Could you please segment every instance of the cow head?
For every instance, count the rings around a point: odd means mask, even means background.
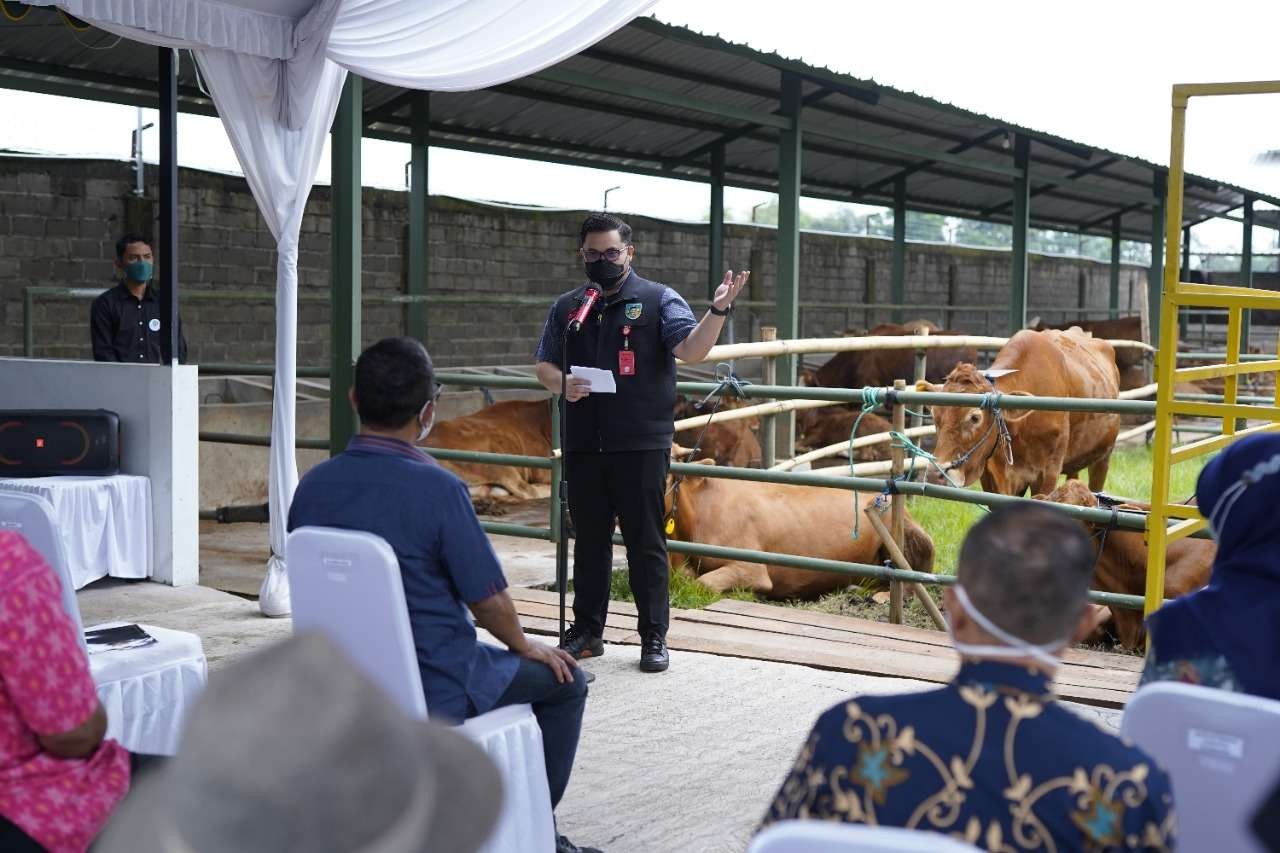
[[[987,465],[987,461],[995,456],[1000,440],[1000,431],[994,421],[994,412],[982,407],[934,406],[932,410],[936,433],[935,456],[939,466],[949,474],[952,480],[966,487],[978,481]],[[996,392],[994,384],[973,364],[963,363],[955,367],[941,386],[923,381],[916,383],[917,390],[934,392],[980,394]],[[936,485],[951,485],[946,476],[936,467],[931,467],[926,475],[929,482]],[[1007,424],[1012,424],[1026,417],[1031,411],[1001,414]]]

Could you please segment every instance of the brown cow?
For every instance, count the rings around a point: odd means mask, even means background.
[[[551,455],[551,434],[550,401],[536,401],[504,401],[484,408],[472,414],[439,422],[421,445],[427,448],[441,448],[544,457]],[[544,469],[522,468],[440,460],[440,464],[466,481],[473,499],[526,500],[547,496],[547,489],[539,489],[534,486],[550,484],[550,472]]]
[[[711,458],[718,465],[737,467],[761,467],[763,452],[757,436],[760,420],[756,417],[705,424],[705,420],[711,413],[713,404],[708,404],[706,409],[697,409],[695,403],[686,400],[677,403],[675,414],[677,420],[703,415],[704,424],[676,433],[674,439],[676,443],[692,449],[696,445],[699,458]],[[743,407],[749,404],[737,399],[724,399],[717,411],[726,411]]]
[[[820,367],[804,376],[806,384],[824,387],[860,388],[868,386],[881,387],[892,385],[895,378],[910,381],[915,378],[915,350],[910,347],[879,350],[839,352]],[[926,378],[932,381],[942,380],[959,362],[976,362],[977,354],[973,348],[936,348],[927,351]],[[940,329],[927,321],[919,320],[906,324],[883,324],[870,329],[867,336],[898,336],[924,334],[937,335],[959,335],[964,333]]]
[[[823,407],[800,410],[797,414],[798,447],[807,450],[825,447],[842,441],[847,442],[860,412],[842,407]],[[869,411],[858,424],[857,437],[861,437],[890,431],[893,427],[887,419]],[[890,456],[888,441],[878,444],[858,448],[855,452],[856,460],[862,462],[888,460]]]
[[[1119,426],[1119,415],[1025,410],[1001,414],[1012,443],[1007,445],[1000,424],[991,411],[981,407],[936,406],[932,409],[937,433],[935,455],[944,469],[956,471],[966,487],[981,479],[985,490],[1010,495],[1052,492],[1061,473],[1073,478],[1087,468],[1092,489],[1102,490]],[[1077,329],[1065,331],[1020,331],[999,351],[991,370],[1015,370],[992,381],[970,363],[956,366],[943,386],[920,383],[921,390],[982,394],[998,391],[1003,394],[1112,399],[1118,396],[1118,377],[1112,346]],[[947,484],[941,472],[933,468],[927,475],[932,483]]]
[[[668,538],[706,544],[879,565],[888,557],[873,527],[862,517],[859,539],[852,539],[854,496],[816,487],[771,484],[687,476],[681,485],[675,513],[675,532]],[[689,557],[687,565],[701,584],[719,593],[742,587],[774,599],[812,599],[858,582],[855,577],[836,573],[701,557]],[[906,521],[905,554],[915,571],[932,571],[934,548],[929,535],[909,515]],[[876,499],[877,494],[859,494],[859,502],[864,508]],[[673,568],[683,556],[672,554]]]
[[[1104,543],[1094,569],[1094,587],[1100,590],[1131,595],[1144,595],[1148,553],[1143,532],[1110,530],[1103,541],[1101,526],[1085,524],[1094,532],[1095,546],[1100,540]],[[1182,596],[1208,584],[1217,545],[1211,540],[1197,539],[1182,539],[1167,545],[1164,593],[1166,598]],[[1125,648],[1140,649],[1146,634],[1141,611],[1112,607],[1115,636]],[[1037,498],[1074,506],[1097,507],[1100,502],[1079,480],[1068,480],[1047,496],[1037,494]],[[1132,503],[1120,505],[1119,509],[1149,511],[1149,505]]]
[[[1065,330],[1075,326],[1104,340],[1142,340],[1140,316],[1121,318],[1058,324],[1045,324],[1037,317],[1032,320],[1028,328],[1034,331],[1043,331],[1049,329]],[[1120,387],[1122,391],[1142,387],[1146,384],[1146,367],[1147,351],[1134,347],[1122,347],[1115,350],[1115,359],[1120,376]]]

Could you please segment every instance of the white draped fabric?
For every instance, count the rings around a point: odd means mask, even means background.
[[[421,90],[455,91],[485,88],[528,75],[568,58],[626,24],[657,0],[31,0],[33,5],[55,5],[103,29],[143,43],[193,50],[253,193],[277,242],[275,381],[269,479],[272,557],[259,602],[266,615],[288,615],[288,589],[283,563],[284,527],[296,480],[295,428],[297,247],[301,217],[347,70],[380,82]]]
[[[246,178],[267,224],[277,242],[275,373],[273,387],[272,438],[268,477],[271,555],[259,598],[261,611],[267,616],[285,616],[290,612],[287,573],[284,562],[287,514],[298,479],[294,441],[296,429],[297,251],[303,213],[347,72],[323,57],[323,28],[285,64],[287,73],[280,74],[280,62],[221,50],[197,50],[196,55]],[[296,105],[286,116],[277,116],[280,86],[296,87],[287,102]]]
[[[327,46],[329,58],[363,77],[400,87],[436,91],[458,91],[488,88],[541,70],[576,54],[622,26],[652,4],[654,0],[386,0],[344,0]]]
[[[75,590],[104,577],[143,579],[152,575],[152,502],[150,481],[144,476],[118,474],[106,477],[64,476],[0,480],[0,492],[16,492],[37,495],[47,501],[57,530],[67,532],[63,537],[66,566]]]

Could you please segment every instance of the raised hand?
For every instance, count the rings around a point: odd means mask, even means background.
[[[717,310],[723,311],[728,309],[747,283],[750,276],[750,271],[743,271],[735,277],[733,271],[729,270],[725,274],[724,279],[715,292],[712,303]]]

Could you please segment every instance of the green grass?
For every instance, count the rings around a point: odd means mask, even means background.
[[[985,513],[979,506],[925,497],[908,498],[908,512],[933,538],[935,546],[935,572],[953,574],[960,546],[967,529]],[[1152,451],[1148,446],[1120,449],[1113,456],[1104,491],[1111,495],[1146,502],[1151,498]],[[1195,483],[1200,471],[1211,455],[1176,465],[1173,469],[1170,494],[1176,501],[1194,495]]]
[[[960,546],[969,527],[986,513],[980,506],[931,498],[908,498],[908,512],[932,536],[935,547],[935,572],[953,575]],[[829,594],[816,601],[769,602],[887,622],[888,604],[873,597],[883,590],[875,581],[856,581],[849,587]],[[1150,501],[1152,451],[1146,446],[1123,449],[1114,453],[1105,489],[1108,494],[1140,501]],[[747,590],[733,590],[724,596],[713,592],[682,571],[672,571],[670,576],[671,606],[680,609],[702,609],[724,598],[752,601],[761,600]],[[1210,456],[1177,465],[1173,471],[1170,493],[1176,500],[1192,495],[1199,472]],[[922,605],[911,595],[904,601],[904,624],[919,627],[934,627]],[[612,572],[610,598],[619,601],[634,601],[626,569]],[[938,601],[941,589],[930,586],[930,594]]]

